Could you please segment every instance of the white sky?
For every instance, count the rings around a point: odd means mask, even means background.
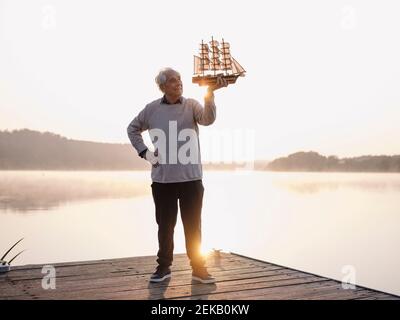
[[[54,132],[70,138],[95,141],[129,143],[126,126],[144,106],[161,95],[153,81],[159,68],[170,66],[180,71],[184,82],[184,96],[202,100],[204,89],[192,84],[193,57],[202,38],[208,42],[212,36],[230,42],[232,54],[248,72],[234,85],[216,92],[217,120],[212,126],[200,130],[255,130],[256,157],[270,159],[301,150],[314,150],[325,155],[354,156],[365,154],[400,154],[400,40],[400,1],[293,1],[180,1],[176,0],[132,1],[68,1],[0,0],[0,130],[29,129]]]

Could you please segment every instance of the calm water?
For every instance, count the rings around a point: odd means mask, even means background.
[[[206,172],[203,182],[206,189],[203,208],[203,251],[217,248],[341,280],[344,275],[341,268],[349,265],[354,268],[357,284],[393,293],[400,294],[400,276],[396,275],[400,267],[400,174],[354,173],[281,173],[259,172],[213,172]],[[142,255],[155,255],[157,251],[157,230],[151,193],[149,172],[15,172],[0,171],[0,254],[21,237],[26,238],[17,248],[28,250],[15,260],[15,264],[44,263],[111,258]],[[175,253],[185,253],[182,222],[178,219],[175,234]]]

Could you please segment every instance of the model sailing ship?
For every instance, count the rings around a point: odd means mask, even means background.
[[[217,79],[219,76],[225,78],[229,84],[235,83],[239,76],[244,76],[246,71],[243,68],[230,54],[230,43],[224,42],[223,38],[221,44],[212,38],[209,44],[202,42],[200,45],[199,56],[194,55],[194,74],[191,81],[202,86],[215,84]]]

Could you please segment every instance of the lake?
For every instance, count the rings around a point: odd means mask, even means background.
[[[205,171],[203,182],[205,189],[202,218],[203,251],[207,252],[213,248],[220,249],[340,280],[344,277],[349,268],[354,271],[356,284],[400,295],[400,277],[396,274],[400,267],[400,173],[332,173],[236,171]],[[61,262],[150,255],[156,255],[158,246],[154,207],[151,191],[150,172],[68,171],[0,171],[0,255],[21,237],[26,238],[11,252],[17,254],[19,250],[26,249],[15,261],[14,265]],[[185,253],[185,247],[183,227],[179,216],[175,232],[175,253]]]

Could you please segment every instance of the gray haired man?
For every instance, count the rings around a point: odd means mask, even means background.
[[[164,93],[163,97],[151,102],[132,120],[127,129],[129,139],[139,155],[151,163],[152,167],[151,175],[152,181],[151,187],[155,208],[156,219],[158,226],[158,240],[159,246],[157,264],[157,268],[150,278],[150,282],[160,282],[170,277],[174,246],[173,238],[178,209],[178,201],[184,228],[186,249],[192,269],[192,279],[203,283],[214,283],[215,279],[207,271],[205,260],[200,251],[201,245],[201,214],[204,190],[202,182],[202,170],[200,148],[198,137],[199,130],[198,125],[210,125],[216,120],[216,107],[214,101],[214,91],[227,86],[227,81],[219,76],[216,84],[208,87],[207,93],[204,99],[204,107],[196,100],[182,97],[183,87],[180,74],[171,68],[165,68],[160,71],[155,80],[160,90]],[[155,148],[155,152],[150,151],[144,143],[141,133],[147,129]]]

